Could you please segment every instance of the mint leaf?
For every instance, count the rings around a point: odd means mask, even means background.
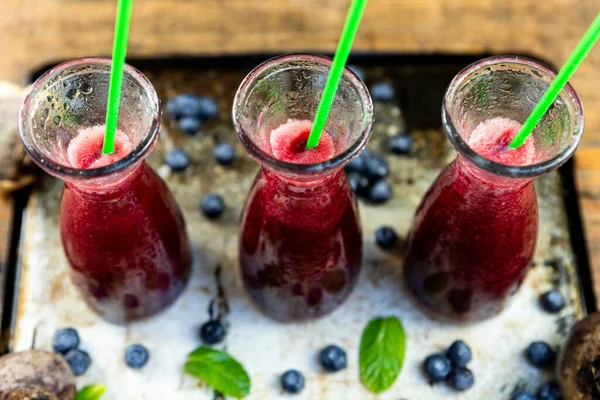
[[[188,355],[188,359],[184,367],[184,372],[201,380],[219,392],[226,395],[239,398],[248,395],[250,390],[250,379],[247,373],[241,364],[225,352],[201,346]]]
[[[361,339],[359,354],[359,365],[361,378],[365,386],[371,391],[375,393],[380,393],[390,388],[399,375],[404,360],[405,350],[405,334],[401,323],[399,319],[395,317],[390,317],[386,318],[376,318],[370,321],[364,330]]]
[[[97,400],[101,398],[107,388],[103,385],[99,384],[95,384],[91,385],[85,387],[78,392],[75,400]]]

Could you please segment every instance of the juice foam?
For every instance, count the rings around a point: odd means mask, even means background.
[[[115,147],[114,152],[108,155],[103,155],[102,151],[105,129],[104,125],[99,125],[83,129],[70,141],[67,151],[67,159],[72,167],[82,169],[90,169],[103,167],[112,164],[128,155],[133,150],[133,145],[129,137],[121,131],[117,130],[115,138]]]
[[[306,149],[306,145],[312,126],[312,122],[307,120],[298,120],[290,119],[286,123],[281,125],[272,131],[270,135],[270,143],[273,156],[282,161],[299,164],[313,164],[322,162],[331,159],[335,154],[335,148],[333,140],[327,131],[323,131],[320,138],[318,146],[312,149]]]
[[[488,159],[502,164],[516,166],[530,165],[534,163],[536,158],[535,146],[531,135],[522,146],[516,149],[510,149],[509,145],[512,139],[515,137],[522,125],[518,122],[508,118],[496,117],[482,122],[474,129],[468,141],[469,146],[480,155]]]

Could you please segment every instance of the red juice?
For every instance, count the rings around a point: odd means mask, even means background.
[[[426,194],[417,210],[412,229],[407,240],[404,270],[406,282],[411,290],[426,307],[439,314],[454,319],[465,320],[478,319],[496,314],[502,309],[508,296],[515,293],[525,277],[535,249],[538,221],[537,199],[532,179],[515,179],[495,175],[479,168],[459,154],[456,160],[444,169]],[[473,150],[490,160],[507,165],[527,165],[535,163],[535,148],[531,136],[522,147],[512,150],[507,147],[520,127],[519,123],[507,118],[494,118],[481,123],[471,134],[468,143]]]
[[[287,321],[319,317],[332,311],[348,297],[357,280],[361,264],[362,244],[361,232],[356,202],[343,170],[338,170],[329,175],[308,180],[279,173],[263,167],[260,171],[248,196],[241,222],[240,251],[240,263],[244,285],[251,298],[262,312],[278,320]],[[332,137],[324,131],[316,148],[306,151],[305,147],[312,123],[308,121],[291,120],[270,132],[265,146],[272,156],[280,160],[300,164],[313,164],[331,159],[336,152]]]
[[[86,302],[108,320],[122,322],[149,316],[167,307],[182,293],[190,275],[191,263],[189,244],[182,215],[164,182],[144,161],[125,174],[117,172],[107,181],[81,186],[74,182],[67,182],[64,188],[59,219],[62,242],[70,265],[73,280],[84,295]],[[123,132],[117,131],[114,154],[101,155],[104,127],[97,126],[82,130],[71,141],[63,157],[68,165],[79,169],[97,168],[114,163],[131,152],[133,144]]]

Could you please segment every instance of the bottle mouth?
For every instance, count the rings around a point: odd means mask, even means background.
[[[145,122],[139,130],[137,138],[131,138],[133,147],[129,153],[116,161],[101,167],[85,169],[71,166],[64,155],[58,153],[56,145],[60,135],[67,136],[70,143],[77,131],[86,127],[103,125],[106,112],[106,101],[108,97],[108,83],[111,67],[111,60],[107,58],[80,58],[60,64],[49,70],[36,80],[24,99],[19,112],[19,129],[22,141],[27,152],[40,167],[50,174],[66,180],[82,180],[109,176],[135,165],[149,153],[155,144],[160,127],[161,115],[160,101],[150,81],[138,69],[126,64],[124,68],[123,85],[119,121],[119,129],[127,130],[121,126],[123,120],[135,115],[139,119],[144,118]],[[97,105],[78,104],[80,116],[67,112],[61,118],[70,117],[74,120],[62,130],[56,127],[46,128],[52,124],[52,114],[56,108],[55,104],[63,103],[65,110],[69,110],[69,90],[79,89],[82,84],[91,86],[84,88],[102,98]],[[85,115],[86,125],[76,125],[82,121],[81,115]],[[129,110],[134,103],[134,109]],[[89,84],[94,81],[97,85]]]
[[[449,86],[444,97],[442,107],[442,123],[449,140],[460,155],[482,169],[497,175],[514,178],[533,178],[559,167],[570,158],[579,145],[584,128],[583,107],[580,99],[571,85],[567,84],[554,104],[560,103],[564,116],[568,116],[568,122],[553,125],[562,127],[560,132],[554,130],[554,140],[560,140],[558,144],[544,148],[540,143],[551,139],[541,131],[540,126],[545,123],[550,126],[553,118],[557,119],[556,113],[548,112],[532,134],[536,141],[536,150],[545,151],[544,156],[529,165],[509,165],[496,162],[479,154],[472,149],[465,138],[465,125],[459,121],[457,108],[460,108],[459,99],[466,87],[479,77],[485,82],[485,76],[503,70],[514,72],[513,82],[520,80],[532,80],[521,87],[529,89],[535,88],[539,93],[539,98],[556,75],[551,69],[531,59],[518,56],[494,56],[476,62],[468,66],[458,73]],[[515,113],[515,107],[521,106],[527,110],[520,109],[518,115],[491,115],[490,118],[496,116],[513,118],[522,124],[539,99],[533,100],[528,93],[516,93],[518,99],[525,98],[526,106],[516,101],[508,107]],[[497,83],[499,90],[508,91],[501,86],[507,82]]]
[[[328,126],[336,116],[336,103],[349,102],[348,97],[354,97],[353,104],[361,106],[359,116],[354,115],[355,126],[354,131],[354,137],[350,138],[338,154],[324,161],[310,164],[299,164],[280,160],[276,158],[266,150],[256,134],[263,114],[250,116],[248,110],[257,97],[256,88],[261,85],[268,86],[270,81],[279,81],[282,73],[291,72],[304,74],[309,77],[313,74],[312,80],[320,81],[324,87],[324,79],[331,67],[332,60],[327,57],[309,54],[291,54],[276,57],[264,62],[251,71],[243,80],[234,97],[232,113],[233,120],[239,139],[250,155],[263,165],[283,173],[298,176],[313,176],[317,174],[326,174],[339,169],[357,155],[366,145],[370,136],[373,122],[373,105],[367,88],[359,77],[352,70],[345,68],[335,100],[328,118]],[[323,88],[311,86],[317,101],[312,103],[304,119],[314,120],[314,116]],[[265,103],[261,106],[265,109],[270,106]],[[294,84],[288,81],[287,86]]]

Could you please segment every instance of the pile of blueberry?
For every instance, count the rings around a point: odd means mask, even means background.
[[[83,375],[89,368],[92,362],[91,358],[88,353],[80,349],[79,350],[80,338],[77,331],[73,328],[64,328],[56,331],[52,342],[53,350],[57,353],[62,354],[74,375],[79,376]]]
[[[436,383],[446,381],[449,386],[458,391],[465,391],[471,388],[474,384],[474,376],[471,370],[466,367],[472,357],[471,349],[463,340],[457,340],[448,348],[445,354],[434,354],[427,357],[424,362],[423,367],[425,373],[431,383]]]
[[[53,350],[57,353],[62,354],[74,375],[79,376],[85,374],[91,365],[92,361],[90,355],[79,348],[80,344],[80,338],[78,332],[73,328],[64,328],[56,331],[52,343]],[[127,365],[132,368],[138,369],[144,366],[147,362],[149,358],[148,350],[143,346],[139,344],[134,344],[127,347],[124,358]]]
[[[389,167],[387,161],[380,155],[374,153],[368,149],[364,149],[359,155],[349,162],[345,168],[349,182],[353,190],[356,194],[372,203],[379,204],[387,201],[393,196],[392,187],[385,179],[389,174]]]
[[[347,367],[347,356],[345,351],[340,347],[336,345],[329,345],[321,350],[319,357],[320,363],[324,371],[331,373],[341,371]],[[292,394],[301,392],[305,384],[305,379],[302,373],[295,369],[291,369],[282,374],[280,380],[281,386],[284,391]]]
[[[196,134],[200,129],[203,122],[217,116],[219,112],[218,104],[214,98],[207,96],[199,96],[192,93],[183,93],[168,99],[166,108],[170,116],[177,121],[178,128],[184,133],[192,135]]]
[[[384,203],[392,197],[392,187],[385,179],[389,174],[389,166],[385,158],[369,149],[364,149],[359,155],[349,162],[345,168],[351,187],[357,195],[372,203],[377,204]],[[388,142],[388,148],[391,153],[401,155],[405,155],[410,153],[412,149],[412,137],[406,133],[400,133],[390,138]],[[378,83],[371,86],[371,94],[374,100],[385,102],[391,102],[394,98],[394,91],[392,86],[387,83]]]

